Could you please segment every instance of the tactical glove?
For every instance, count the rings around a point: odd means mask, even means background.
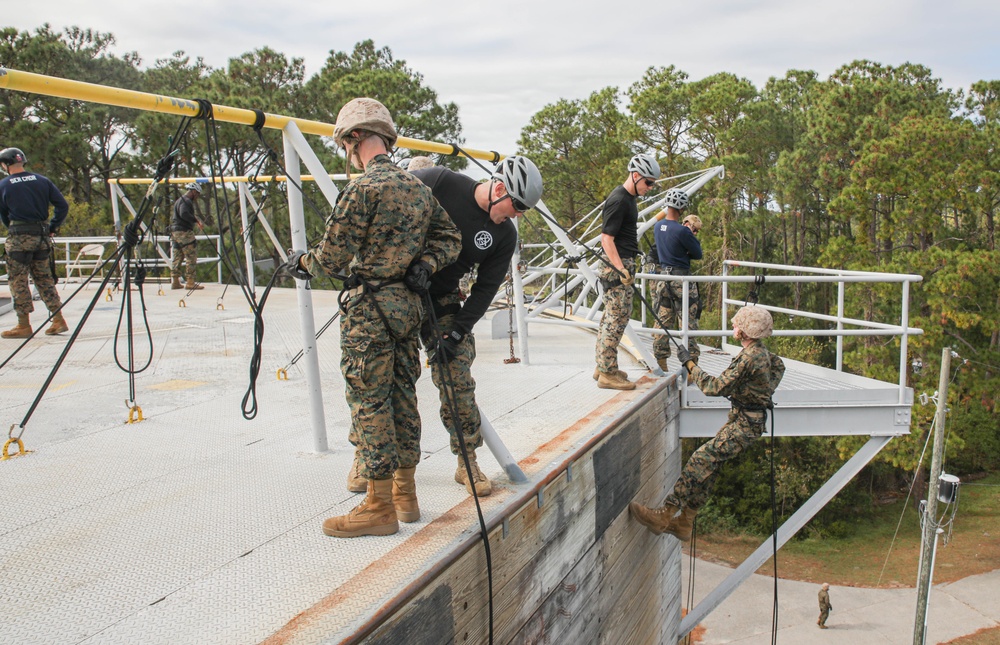
[[[306,270],[302,267],[300,261],[302,257],[307,255],[308,251],[295,251],[289,250],[288,255],[288,259],[282,267],[293,277],[300,280],[311,280],[313,276]]]
[[[621,284],[627,287],[631,287],[634,283],[634,275],[628,271],[628,269],[624,268],[620,270],[621,272]]]
[[[438,342],[437,357],[442,363],[448,363],[458,354],[459,346],[464,338],[465,334],[457,330],[453,329],[445,333],[442,339]]]
[[[433,271],[428,262],[418,259],[412,262],[409,266],[403,280],[406,287],[410,290],[421,295],[427,292],[429,288]]]

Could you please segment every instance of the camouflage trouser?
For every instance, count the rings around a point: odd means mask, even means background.
[[[420,374],[418,334],[421,312],[419,296],[399,284],[385,287],[376,295],[371,293],[351,299],[341,321],[341,366],[346,386],[346,399],[352,414],[351,440],[357,445],[361,458],[361,475],[367,479],[386,479],[391,477],[396,469],[416,466],[419,461],[421,425],[417,405],[415,386]],[[390,333],[376,307],[380,307],[391,328]]]
[[[599,324],[596,347],[596,364],[599,370],[606,374],[613,374],[618,368],[618,346],[632,312],[633,287],[622,285],[620,281],[620,274],[607,262],[602,262],[602,266],[598,273],[599,278],[614,285],[604,289],[604,310]],[[635,264],[633,259],[623,259],[623,266],[634,275]],[[605,260],[608,258],[602,255]]]
[[[675,485],[672,493],[666,497],[666,502],[677,506],[695,509],[701,508],[707,500],[719,469],[723,463],[738,456],[756,440],[764,432],[766,416],[763,412],[743,412],[731,409],[726,423],[712,439],[698,448],[689,459]]]
[[[655,298],[656,315],[658,319],[667,329],[674,330],[680,329],[682,325],[681,309],[683,301],[683,282],[663,281],[657,283]],[[697,282],[690,282],[689,287],[688,330],[698,330],[701,306]],[[654,357],[658,359],[667,358],[671,355],[671,342],[666,335],[654,335],[653,348]],[[697,362],[700,352],[696,338],[689,338],[688,347],[693,360]],[[679,273],[676,269],[672,271],[665,269],[661,272],[676,275],[688,275],[685,273]],[[657,322],[656,327],[663,329]]]
[[[824,626],[828,618],[830,613],[830,609],[822,609],[820,613],[818,620],[818,625]]]
[[[27,315],[34,311],[29,281],[29,273],[41,298],[49,311],[55,313],[61,306],[61,300],[55,286],[55,280],[52,274],[50,263],[51,248],[48,238],[37,234],[13,234],[8,236],[5,244],[9,286],[15,310],[18,314]]]
[[[451,393],[456,405],[466,449],[471,451],[480,447],[483,443],[481,432],[481,418],[475,397],[476,383],[471,373],[471,368],[476,356],[475,339],[473,333],[468,333],[459,345],[458,352],[447,365],[447,373],[452,384]],[[432,351],[433,341],[428,323],[423,331],[424,345],[428,349],[433,383],[438,388],[440,399],[440,417],[450,436],[450,446],[453,454],[458,455],[461,451],[452,417],[448,391],[445,381],[445,369],[436,361]],[[460,300],[458,292],[436,298],[437,309],[458,305]],[[451,329],[455,314],[447,314],[438,319],[438,326],[441,331]]]
[[[187,282],[194,282],[196,278],[197,262],[197,253],[196,236],[193,231],[172,231],[171,236],[172,243],[171,272],[171,278],[180,278],[182,265],[185,265],[184,277]]]

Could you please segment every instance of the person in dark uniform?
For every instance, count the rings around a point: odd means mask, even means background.
[[[199,290],[205,288],[196,282],[197,258],[196,236],[194,231],[195,225],[203,229],[203,223],[197,215],[196,203],[201,194],[201,187],[196,183],[190,183],[185,186],[187,192],[174,202],[171,223],[172,256],[171,263],[171,289]],[[182,266],[187,283],[182,286],[181,279]]]
[[[62,194],[50,179],[40,174],[26,171],[24,166],[27,161],[25,154],[19,148],[8,148],[0,151],[0,168],[9,175],[0,180],[0,220],[9,229],[5,245],[10,289],[18,322],[16,326],[0,335],[8,339],[22,339],[31,337],[30,314],[34,309],[29,281],[29,274],[52,317],[51,324],[45,333],[50,336],[68,331],[68,325],[61,312],[62,303],[55,285],[55,277],[52,270],[52,245],[50,236],[54,235],[67,217],[69,206]],[[49,220],[49,206],[53,206],[53,217]]]
[[[635,257],[639,251],[637,232],[638,209],[637,197],[647,195],[662,172],[657,162],[651,155],[637,154],[628,163],[628,176],[622,185],[615,188],[604,201],[603,226],[600,240],[603,251],[601,265],[598,274],[603,288],[604,309],[599,325],[596,347],[596,367],[594,376],[599,388],[626,390],[635,389],[635,384],[627,380],[627,374],[618,368],[618,346],[632,312],[633,283],[636,270]]]
[[[691,261],[702,259],[702,249],[693,224],[681,223],[681,216],[690,201],[687,193],[678,189],[670,189],[665,196],[666,209],[663,218],[655,225],[654,232],[660,274],[687,276],[691,273]],[[656,295],[657,327],[661,323],[671,329],[680,329],[682,319],[683,283],[665,280],[659,282]],[[689,301],[688,329],[697,331],[700,314],[700,300],[697,282],[691,282],[689,288]],[[665,335],[655,335],[653,345],[653,353],[660,368],[667,372],[667,360],[671,354],[669,337]],[[690,338],[688,345],[692,360],[697,363],[700,352],[696,338]]]
[[[677,357],[689,372],[694,383],[707,395],[727,397],[732,404],[727,421],[715,436],[692,454],[662,508],[648,508],[634,501],[628,504],[633,517],[655,534],[669,533],[684,541],[690,540],[695,516],[707,500],[718,472],[723,463],[738,456],[765,432],[767,412],[772,406],[771,397],[778,386],[785,370],[783,362],[763,345],[762,340],[772,335],[773,319],[767,310],[757,306],[744,306],[732,318],[734,338],[742,343],[743,349],[718,377],[711,376],[694,363],[687,349],[682,346],[677,348]]]

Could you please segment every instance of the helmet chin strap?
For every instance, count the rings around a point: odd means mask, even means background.
[[[497,204],[508,198],[509,194],[505,194],[504,196],[498,199],[491,199],[488,203],[487,213],[489,217],[491,215],[492,207]],[[496,180],[491,178],[489,189],[489,198],[492,198],[494,190],[494,185]]]

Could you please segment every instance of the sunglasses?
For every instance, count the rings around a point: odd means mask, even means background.
[[[656,184],[655,180],[647,178],[643,178],[642,180],[647,186],[652,187]]]

